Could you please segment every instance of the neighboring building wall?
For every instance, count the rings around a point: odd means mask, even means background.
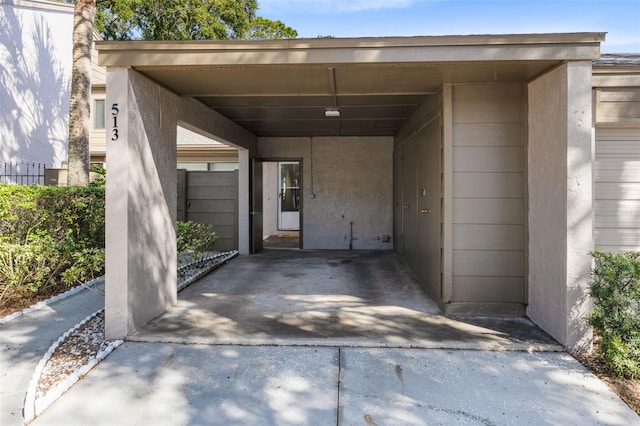
[[[91,54],[91,120],[90,149],[91,163],[105,163],[106,151],[106,137],[105,126],[101,126],[96,127],[96,123],[100,124],[100,120],[96,120],[96,115],[98,112],[96,106],[96,101],[100,101],[104,102],[106,97],[106,68],[98,65],[98,52],[94,45]],[[100,35],[94,30],[94,41],[101,40]],[[104,114],[102,122],[106,125],[106,105],[103,112]]]
[[[636,70],[635,75],[631,74],[624,79],[611,79],[614,84],[627,84],[632,87],[606,87],[598,88],[595,93],[595,122],[596,126],[611,126],[640,127],[640,86],[640,76]],[[598,82],[605,83],[604,77],[595,77]]]
[[[567,63],[539,77],[529,84],[528,93],[529,128],[528,145],[528,180],[529,302],[527,313],[533,321],[571,350],[585,350],[590,348],[591,331],[584,318],[590,307],[588,299],[588,282],[591,265],[590,251],[593,247],[592,174],[593,154],[591,100],[591,61]]]
[[[349,249],[351,236],[353,249],[392,249],[392,242],[382,242],[382,235],[392,235],[392,163],[393,137],[317,137],[313,138],[260,138],[258,147],[259,157],[264,158],[302,160],[303,178],[303,200],[302,205],[303,249]],[[353,235],[351,235],[351,222],[353,222]]]
[[[640,251],[640,55],[605,55],[594,64],[593,81],[594,88],[595,144],[595,231],[595,246],[601,250],[615,252]]]
[[[640,127],[603,127],[596,129],[596,139],[595,150],[596,160],[594,169],[595,177],[595,244],[598,249],[613,252],[640,251]]]
[[[524,200],[524,89],[521,84],[502,85],[497,83],[473,86],[454,86],[452,95],[453,183],[453,259],[452,301],[446,312],[468,311],[513,312],[524,312],[525,293]]]
[[[73,6],[47,1],[17,1],[0,3],[0,106],[0,162],[24,161],[42,163],[49,167],[60,168],[67,159],[68,123],[72,52]]]

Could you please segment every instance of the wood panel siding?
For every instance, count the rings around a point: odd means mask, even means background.
[[[524,196],[524,91],[522,85],[507,85],[453,86],[453,302],[523,303],[525,290],[524,270],[525,246]]]
[[[640,90],[636,87],[624,87],[620,88],[600,88],[595,91],[595,117],[596,125],[619,124],[640,126]]]
[[[595,183],[595,231],[595,243],[597,248],[607,251],[618,252],[640,250],[640,127],[632,128],[607,128],[596,128],[595,163],[594,177]]]
[[[194,171],[178,170],[178,219],[213,225],[219,238],[216,244],[216,250],[226,251],[238,248],[238,171]]]
[[[442,166],[442,95],[428,97],[401,129],[395,139],[394,166],[394,249],[404,257],[407,262],[417,274],[425,290],[440,304],[443,299],[442,263],[443,239],[442,231],[443,227],[442,216],[443,195]]]

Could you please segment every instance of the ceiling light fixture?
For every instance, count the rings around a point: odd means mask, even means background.
[[[340,117],[340,110],[337,108],[326,108],[325,111],[325,116],[328,117]]]

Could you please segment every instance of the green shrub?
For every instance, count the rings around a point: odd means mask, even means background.
[[[104,226],[105,214],[104,187],[91,187],[87,188],[73,187],[32,186],[12,185],[0,185],[0,238],[4,239],[17,244],[24,244],[29,236],[36,232],[44,231],[58,242],[70,240],[81,246],[104,247]]]
[[[177,226],[177,246],[178,252],[189,252],[196,257],[201,257],[205,252],[213,249],[218,238],[216,233],[211,225],[193,222],[191,221],[178,221]]]
[[[70,285],[87,282],[101,275],[105,265],[105,252],[104,248],[86,248],[72,254],[71,266],[62,273],[62,279],[65,284]]]
[[[34,234],[28,238],[27,244],[16,244],[0,240],[0,282],[3,288],[0,300],[23,293],[36,293],[40,291],[46,291],[51,285],[55,285],[55,276],[69,262],[63,252],[49,235]]]
[[[640,252],[634,252],[622,254],[606,253],[598,251],[594,251],[595,264],[590,285],[590,291],[594,304],[593,312],[588,318],[589,323],[593,326],[597,338],[597,350],[616,375],[631,378],[640,377]]]
[[[89,187],[104,187],[106,183],[106,169],[101,166],[92,166],[90,169],[90,178]]]
[[[67,187],[0,185],[0,302],[26,294],[39,293],[44,294],[54,286],[68,285],[98,273],[104,266],[105,219],[104,188],[100,187],[79,188]]]

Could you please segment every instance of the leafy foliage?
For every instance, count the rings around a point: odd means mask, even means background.
[[[33,294],[47,294],[55,289],[87,281],[101,274],[105,264],[105,191],[103,186],[65,187],[0,185],[0,308],[13,300]],[[218,237],[211,225],[191,222],[178,222],[177,231],[178,252],[188,252],[195,259],[214,247]]]
[[[211,225],[193,222],[191,221],[178,221],[177,226],[177,246],[178,252],[190,252],[196,257],[201,257],[207,251],[212,250],[218,238],[216,233]]]
[[[89,186],[96,187],[104,187],[106,184],[106,168],[99,166],[92,166],[90,169],[90,179]]]
[[[279,21],[273,21],[255,16],[258,6],[258,0],[97,0],[96,28],[105,40],[195,40],[257,38],[291,38],[297,36],[296,32]]]
[[[593,313],[587,318],[599,339],[597,343],[597,350],[616,375],[631,378],[640,377],[640,252],[633,252],[622,254],[607,253],[596,251],[593,253],[595,264],[590,285],[590,292],[594,302]]]
[[[76,283],[82,283],[93,279],[100,275],[105,266],[105,252],[104,248],[85,248],[81,250],[74,252],[71,257],[71,266],[62,273],[62,280],[67,285],[72,285]]]
[[[247,39],[295,39],[298,35],[297,31],[292,28],[287,26],[281,21],[275,21],[263,18],[264,17],[257,17],[252,20],[250,29],[247,35]]]
[[[63,282],[68,285],[84,280],[88,274],[98,273],[103,268],[105,235],[104,230],[104,187],[66,187],[0,185],[0,302],[27,293],[44,293]]]

